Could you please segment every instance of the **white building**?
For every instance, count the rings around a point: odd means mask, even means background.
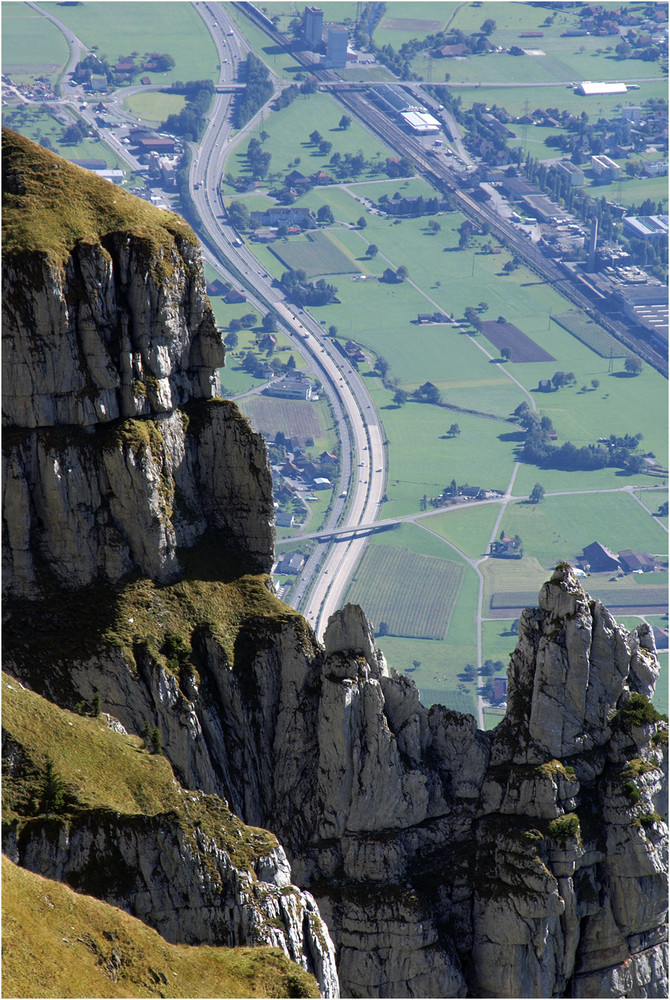
[[[405,122],[414,132],[422,134],[433,134],[441,130],[441,123],[431,115],[426,112],[402,112],[401,117]]]
[[[607,156],[603,154],[591,157],[591,165],[594,172],[597,176],[612,179],[617,179],[621,171],[621,166]]]
[[[556,163],[556,166],[559,172],[568,176],[570,181],[570,186],[583,186],[585,182],[585,176],[582,170],[575,164],[568,160],[563,160]]]
[[[625,83],[610,83],[585,81],[580,83],[576,89],[578,93],[584,96],[591,96],[615,94],[626,94],[628,89]]]

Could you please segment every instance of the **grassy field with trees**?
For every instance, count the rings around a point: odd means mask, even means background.
[[[135,51],[140,53],[153,52],[169,53],[175,61],[174,67],[166,72],[147,72],[153,83],[169,84],[178,80],[218,79],[218,58],[216,48],[203,20],[190,4],[172,4],[168,16],[157,18],[155,4],[146,0],[138,0],[120,7],[113,3],[86,3],[69,6],[47,1],[43,7],[64,23],[88,46],[116,61],[120,55],[127,55]]]

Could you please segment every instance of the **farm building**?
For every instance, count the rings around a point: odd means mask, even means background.
[[[507,678],[506,674],[496,674],[493,679],[494,687],[493,700],[497,702],[500,701],[505,700],[507,696]]]
[[[256,226],[289,225],[304,225],[308,220],[313,218],[312,212],[305,206],[272,206],[267,209],[262,211],[255,210],[250,213],[251,223]]]
[[[298,552],[291,555],[286,555],[276,564],[275,572],[283,574],[293,574],[297,575],[302,569],[306,561],[306,557]]]
[[[612,83],[584,81],[577,86],[576,92],[584,96],[598,96],[616,94],[623,94],[627,93],[627,86],[623,83]]]
[[[625,572],[629,573],[642,571],[643,572],[653,572],[656,568],[656,563],[652,555],[644,552],[634,552],[629,549],[618,552],[620,563]]]
[[[467,55],[467,48],[465,43],[457,43],[453,44],[448,44],[434,51],[433,55],[439,58],[448,58],[461,57]]]
[[[277,527],[293,527],[295,519],[293,514],[289,512],[282,512],[280,511],[276,513],[275,520]]]
[[[316,490],[321,490],[332,489],[332,483],[327,478],[323,477],[316,477],[313,482],[313,488]]]
[[[618,559],[607,547],[596,541],[584,547],[582,551],[582,555],[578,560],[579,565],[588,572],[608,572],[617,571],[621,568]]]

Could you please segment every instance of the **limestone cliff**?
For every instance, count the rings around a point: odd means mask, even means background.
[[[100,697],[104,710],[136,734],[147,720],[161,731],[163,748],[183,788],[223,798],[243,822],[273,830],[288,855],[295,883],[315,897],[335,944],[342,993],[346,996],[657,997],[666,996],[667,832],[666,818],[667,726],[648,701],[659,669],[648,627],[628,632],[583,591],[568,566],[559,566],[519,625],[519,643],[508,670],[509,706],[505,720],[491,734],[477,731],[474,719],[437,706],[425,710],[413,683],[387,666],[361,609],[348,607],[331,618],[322,647],[302,618],[275,598],[264,574],[272,558],[270,479],[262,446],[227,403],[200,398],[177,361],[167,389],[149,412],[46,429],[25,419],[6,436],[5,541],[10,576],[5,631],[5,667],[25,684],[67,709]],[[37,842],[25,855],[57,875],[73,863],[67,853],[54,857]],[[106,844],[125,837],[124,869],[135,870],[136,850],[119,827]],[[147,913],[167,909],[159,888]],[[68,493],[66,469],[83,469]],[[77,326],[62,347],[72,357]],[[79,835],[84,859],[92,831]],[[176,392],[193,394],[174,409]],[[25,322],[25,338],[41,334]]]
[[[232,404],[214,401],[225,351],[206,296],[196,237],[178,217],[147,204],[7,131],[3,147],[3,486],[3,589],[13,596],[35,597],[45,585],[45,573],[61,587],[84,587],[96,580],[115,581],[135,570],[163,583],[180,575],[179,549],[190,548],[206,531],[217,533],[222,547],[257,572],[270,569],[273,535],[270,472],[262,445]]]

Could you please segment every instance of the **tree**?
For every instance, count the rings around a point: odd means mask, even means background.
[[[250,221],[250,215],[248,207],[242,201],[234,200],[229,206],[228,211],[229,221],[236,229],[243,230],[248,229]]]
[[[50,756],[46,756],[45,769],[40,798],[40,807],[41,811],[48,814],[61,812],[65,804],[65,789],[63,779],[56,770],[53,762]]]
[[[365,229],[367,226],[367,222],[364,216],[361,216],[357,221],[357,225],[359,229]]]
[[[238,346],[239,340],[238,336],[236,332],[230,332],[225,336],[224,341],[225,345],[232,350]]]
[[[318,131],[319,130],[315,130],[310,133],[309,138],[310,142],[314,145],[318,146],[321,141],[323,141],[323,137],[321,135]]]
[[[233,318],[229,323],[229,330],[234,334],[243,328],[243,324],[239,318]]]
[[[162,753],[162,740],[159,728],[157,726],[152,729],[150,740],[150,752],[153,754],[158,754]]]
[[[333,213],[329,205],[323,205],[318,209],[317,214],[317,218],[318,222],[329,224],[334,221]]]
[[[92,699],[92,714],[97,718],[101,713],[102,700],[99,692],[95,692]]]
[[[489,307],[487,302],[483,300],[478,303],[477,310],[482,313],[488,311]]]
[[[399,407],[405,404],[407,400],[409,395],[407,391],[401,388],[396,388],[393,398],[393,402]]]
[[[390,367],[390,364],[386,358],[380,355],[375,362],[374,368],[384,380],[387,374]]]
[[[637,376],[643,371],[643,363],[638,357],[630,356],[626,358],[624,365],[625,370],[629,373]]]
[[[351,125],[352,120],[350,116],[344,115],[340,118],[339,125],[340,130],[347,130]]]
[[[249,313],[242,316],[240,321],[243,327],[247,329],[253,328],[258,322],[258,317],[253,313]]]
[[[374,244],[369,244],[366,251],[366,256],[369,258],[374,258],[378,253],[378,247]]]
[[[483,34],[487,36],[491,34],[496,28],[496,21],[490,18],[487,18],[482,25],[480,30]]]
[[[470,306],[465,309],[464,313],[464,317],[467,322],[476,329],[479,330],[481,326],[481,321],[479,317],[475,308]]]
[[[293,354],[291,354],[288,359],[286,363],[288,369],[293,370],[295,369],[296,365],[296,363],[295,358]]]
[[[458,423],[453,423],[450,427],[448,433],[450,437],[454,437],[459,435],[461,431]]]
[[[509,347],[503,347],[500,351],[500,355],[505,361],[509,361],[512,355],[512,349]]]
[[[141,732],[141,736],[143,743],[145,749],[150,749],[151,741],[151,734],[152,730],[149,722],[145,720]]]
[[[277,322],[276,315],[272,310],[264,315],[261,326],[264,332],[275,332],[277,329]]]
[[[599,388],[600,384],[599,380],[598,379],[595,379],[591,380],[591,385],[593,389],[593,390],[597,390]]]
[[[321,155],[326,156],[329,154],[332,148],[332,143],[327,140],[322,140],[319,144],[318,148]]]
[[[337,335],[337,327],[334,325],[330,325],[328,328],[328,335],[334,339]]]
[[[406,266],[402,265],[395,271],[396,279],[400,281],[404,281],[408,276],[408,270]]]
[[[441,230],[440,224],[435,220],[430,220],[428,223],[428,228],[434,235]]]
[[[545,493],[544,489],[540,483],[536,483],[533,488],[530,495],[529,499],[531,503],[536,503],[540,502],[543,498]]]

